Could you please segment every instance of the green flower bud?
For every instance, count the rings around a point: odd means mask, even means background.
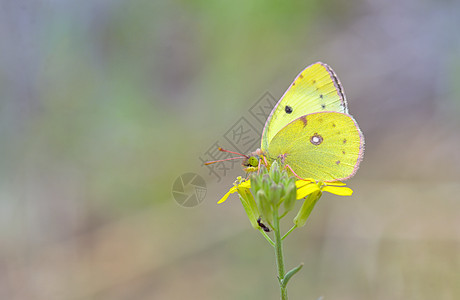
[[[287,177],[285,172],[280,173],[282,174],[280,180],[280,181],[282,184],[286,184],[288,179],[288,177]]]
[[[301,227],[305,225],[308,218],[310,214],[317,202],[321,196],[321,191],[315,191],[307,196],[298,213],[294,219],[293,221],[294,223],[297,227]]]
[[[270,190],[270,199],[275,207],[277,207],[280,202],[282,194],[282,185],[279,185],[275,183],[272,183]]]
[[[266,195],[263,190],[257,190],[255,194],[255,199],[257,204],[263,201],[266,201]]]
[[[279,168],[277,161],[274,161],[274,162],[271,167],[269,173],[271,178],[273,182],[278,183],[279,183],[281,176]]]
[[[287,185],[287,188],[285,189],[284,204],[285,211],[289,211],[292,210],[296,202],[296,187],[294,182],[293,184]]]
[[[272,203],[269,202],[265,194],[262,190],[257,191],[257,196],[258,200],[257,204],[261,213],[261,218],[267,220],[269,224],[271,224],[273,220],[273,208]]]
[[[270,193],[270,178],[268,174],[266,174],[263,176],[262,185],[263,190],[268,196]]]

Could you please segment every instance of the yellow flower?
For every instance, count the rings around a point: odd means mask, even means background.
[[[296,186],[297,190],[296,197],[298,199],[302,199],[312,193],[317,191],[326,192],[341,196],[352,196],[353,190],[347,187],[346,187],[344,183],[338,181],[334,182],[327,182],[317,181],[313,179],[306,179],[304,180],[296,180]],[[243,193],[251,188],[250,180],[244,180],[238,177],[234,184],[230,189],[217,203],[219,204],[225,202],[230,195],[236,192]]]
[[[256,204],[250,190],[250,180],[246,180],[239,176],[235,182],[234,181],[234,186],[226,193],[218,203],[222,203],[228,198],[230,194],[238,192],[240,200],[247,214],[252,226],[257,229],[259,228],[258,219],[260,216],[260,214]]]
[[[334,182],[328,182],[316,181],[313,179],[308,179],[306,180],[296,180],[297,194],[297,199],[303,199],[308,195],[316,191],[327,192],[337,195],[342,196],[352,196],[353,190],[345,186],[346,184],[338,181]]]
[[[230,189],[217,203],[219,204],[224,202],[225,201],[226,201],[230,194],[232,194],[238,191],[242,193],[244,193],[245,188],[246,189],[248,190],[251,188],[250,181],[251,180],[245,180],[240,177],[238,177],[234,184]]]
[[[350,188],[346,187],[344,183],[336,181],[328,183],[311,179],[309,182],[302,182],[302,180],[296,181],[297,193],[298,200],[300,197],[305,198],[305,200],[296,216],[293,221],[296,227],[301,227],[305,225],[308,218],[310,214],[323,192],[327,192],[341,196],[350,196],[353,192]]]

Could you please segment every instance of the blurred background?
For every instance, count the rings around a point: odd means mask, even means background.
[[[351,111],[366,136],[366,151],[359,173],[347,183],[356,193],[348,198],[325,194],[316,207],[306,227],[294,232],[284,243],[288,268],[304,262],[306,267],[290,282],[289,294],[292,299],[430,299],[460,299],[460,165],[460,3],[456,1],[377,0],[343,1],[103,1],[0,1],[0,299],[279,299],[273,251],[259,233],[253,230],[236,195],[223,204],[215,204],[242,172],[238,165],[217,175],[201,164],[217,144],[228,144],[228,131],[245,120],[259,140],[261,125],[253,111],[267,101],[277,101],[297,74],[307,65],[320,60],[332,66],[343,83]],[[202,177],[206,185],[206,195],[200,204],[188,209],[177,203],[171,193],[175,179],[188,171]],[[287,219],[282,228],[288,229],[291,222]]]

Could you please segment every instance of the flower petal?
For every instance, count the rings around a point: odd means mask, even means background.
[[[345,186],[346,184],[342,182],[338,181],[335,181],[331,182],[327,182],[326,185],[339,186]]]
[[[235,193],[237,191],[237,187],[235,186],[233,186],[217,203],[217,204],[224,203],[222,202],[226,201],[230,194]]]
[[[301,199],[314,192],[320,190],[320,189],[316,183],[312,183],[310,182],[309,184],[305,185],[302,187],[297,189],[297,194],[296,198],[299,199]]]
[[[239,188],[251,188],[251,184],[250,180],[247,180],[239,184],[238,185]]]
[[[314,182],[314,180],[308,179],[304,180],[296,180],[295,185],[296,183],[296,188],[298,189],[303,187],[313,182]]]
[[[324,186],[322,189],[323,192],[328,192],[336,195],[343,196],[351,196],[353,192],[353,190],[347,187],[341,186],[342,187],[334,186]]]

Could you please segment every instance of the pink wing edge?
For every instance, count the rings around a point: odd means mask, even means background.
[[[357,122],[351,115],[343,113],[339,113],[346,115],[352,119],[358,131],[360,139],[360,144],[358,157],[353,170],[351,174],[345,178],[341,178],[334,180],[333,181],[345,181],[353,177],[356,173],[359,168],[359,166],[363,159],[365,144],[364,135]],[[332,181],[328,181],[328,182],[332,182]],[[334,112],[337,113],[339,112]]]

